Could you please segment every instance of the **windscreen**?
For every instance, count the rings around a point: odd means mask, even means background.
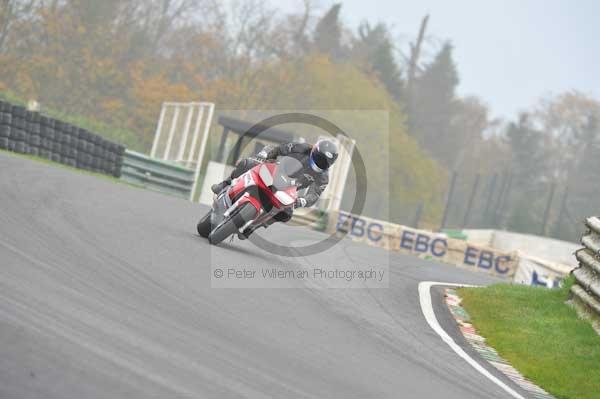
[[[280,157],[277,162],[277,166],[275,171],[273,187],[278,190],[283,190],[291,186],[295,185],[295,181],[292,177],[302,169],[302,165],[301,162],[294,158],[290,157]]]

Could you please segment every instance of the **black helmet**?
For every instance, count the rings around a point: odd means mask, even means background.
[[[336,145],[332,141],[326,140],[319,140],[313,147],[311,151],[309,159],[310,165],[313,170],[317,172],[321,172],[329,169],[334,163],[338,156],[338,150]]]

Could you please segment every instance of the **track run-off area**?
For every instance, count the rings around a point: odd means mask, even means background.
[[[0,152],[0,398],[432,398],[462,399],[509,398],[508,393],[465,361],[430,327],[421,310],[418,283],[428,281],[485,285],[499,281],[487,275],[362,245],[345,238],[326,252],[308,257],[275,259],[249,242],[236,240],[214,248],[196,234],[194,226],[207,207],[48,164]],[[325,264],[343,255],[350,262],[389,262],[389,289],[334,289],[298,284],[296,288],[211,289],[211,260],[233,264],[279,262],[284,265]],[[295,243],[319,239],[319,233],[300,227],[277,225],[259,233]],[[441,288],[431,288],[431,300],[437,321],[459,346],[463,341],[441,299]],[[479,358],[475,360],[514,390],[519,389]],[[464,352],[476,357],[468,347]]]

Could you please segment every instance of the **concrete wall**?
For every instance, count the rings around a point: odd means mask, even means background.
[[[524,255],[545,260],[550,262],[557,263],[574,268],[577,264],[574,253],[581,247],[579,244],[538,236],[495,230],[469,230],[462,231],[468,236],[468,241],[481,245],[485,245],[507,252],[517,251]]]

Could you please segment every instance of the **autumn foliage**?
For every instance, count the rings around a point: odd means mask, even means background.
[[[582,159],[600,160],[598,122],[600,102],[573,91],[544,101],[514,122],[493,119],[485,102],[476,97],[462,98],[456,94],[460,78],[453,56],[453,43],[442,41],[433,46],[425,41],[428,16],[423,19],[417,40],[406,43],[396,43],[387,25],[365,23],[351,30],[341,19],[342,6],[336,3],[327,10],[315,8],[312,1],[299,2],[295,12],[285,13],[260,0],[30,0],[5,0],[0,3],[0,95],[14,99],[36,99],[46,111],[88,127],[137,150],[148,151],[162,101],[212,101],[220,110],[261,109],[304,110],[386,110],[386,129],[379,129],[382,121],[367,112],[351,121],[359,147],[366,149],[365,159],[373,173],[369,180],[390,193],[391,215],[378,215],[377,204],[370,204],[367,213],[406,223],[411,222],[418,203],[424,203],[427,226],[437,228],[449,188],[450,172],[460,173],[450,206],[452,224],[464,220],[464,207],[469,201],[476,173],[489,183],[499,176],[510,177],[512,187],[502,200],[505,205],[491,219],[478,209],[473,219],[481,227],[503,227],[518,231],[535,232],[541,227],[547,193],[552,184],[577,190],[549,213],[557,227],[550,230],[557,236],[577,236],[568,219],[578,213],[570,204],[589,213],[593,208],[593,191],[586,182],[597,176],[597,164]],[[481,185],[476,202],[482,207],[492,199],[492,184]],[[389,152],[389,160],[377,155]]]
[[[439,213],[446,173],[420,149],[418,143],[406,132],[406,117],[399,102],[391,96],[374,72],[362,63],[312,44],[311,11],[307,9],[297,15],[280,16],[257,1],[237,2],[229,9],[213,1],[125,0],[94,1],[90,0],[21,1],[11,0],[2,10],[0,22],[5,33],[0,40],[0,87],[28,99],[35,99],[45,106],[72,115],[79,115],[133,132],[139,148],[148,148],[162,101],[213,101],[221,109],[298,109],[389,110],[392,143],[385,136],[382,148],[394,147],[396,154],[393,161],[399,180],[392,188],[396,196],[414,202],[424,197],[431,202],[430,213]],[[373,147],[376,142],[365,132],[358,142]],[[320,26],[322,36],[327,34],[327,22]]]

